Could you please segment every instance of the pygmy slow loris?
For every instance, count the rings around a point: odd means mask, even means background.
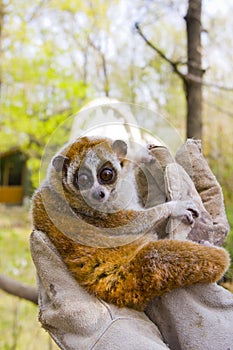
[[[175,288],[186,286],[196,283],[210,283],[219,280],[228,267],[229,259],[227,252],[222,248],[200,245],[191,241],[157,240],[156,231],[156,225],[171,217],[179,218],[186,221],[187,225],[193,225],[198,214],[195,204],[190,201],[170,201],[148,209],[143,209],[138,203],[133,164],[126,159],[127,153],[127,145],[124,141],[98,137],[82,137],[66,146],[53,158],[48,170],[47,177],[33,197],[33,219],[34,229],[40,230],[46,233],[57,249],[68,268],[81,286],[91,293],[110,303],[114,303],[121,307],[125,306],[142,310],[148,301],[155,297]]]

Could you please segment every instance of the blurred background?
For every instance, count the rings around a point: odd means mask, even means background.
[[[177,131],[184,142],[187,136],[202,139],[204,153],[214,173],[222,186],[231,230],[225,245],[233,258],[233,76],[232,63],[233,41],[233,5],[231,0],[124,0],[32,0],[0,0],[0,220],[0,327],[1,331],[0,348],[5,350],[26,349],[57,349],[37,321],[37,308],[34,302],[13,296],[9,293],[36,285],[35,272],[30,256],[28,240],[31,231],[30,212],[30,197],[39,183],[40,162],[45,148],[55,130],[52,147],[56,150],[67,140],[67,135],[71,133],[72,118],[68,118],[94,98],[108,97],[146,107],[165,118]],[[233,268],[225,276],[225,286],[231,290],[233,281]],[[151,113],[150,132],[156,131],[156,126]],[[57,128],[63,122],[63,127]]]

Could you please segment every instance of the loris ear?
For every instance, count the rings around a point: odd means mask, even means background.
[[[63,166],[67,166],[69,163],[69,158],[62,155],[57,155],[59,156],[55,156],[52,161],[52,164],[56,171],[58,172],[62,171],[63,167]]]
[[[122,160],[126,155],[127,153],[127,145],[124,141],[120,140],[116,140],[115,142],[114,140],[112,147],[113,151],[117,154],[118,159]]]

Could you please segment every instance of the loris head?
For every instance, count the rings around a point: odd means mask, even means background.
[[[126,159],[127,149],[127,144],[121,140],[114,141],[106,138],[82,137],[63,149],[61,153],[55,156],[52,161],[53,172],[49,176],[54,175],[62,184],[62,188],[66,197],[66,200],[70,201],[71,206],[77,209],[82,203],[82,209],[86,210],[86,207],[102,211],[116,210],[120,208],[124,203],[119,204],[119,199],[124,202],[125,195],[124,192],[128,192],[128,198],[131,193],[127,191],[126,182],[127,172],[129,169],[129,163]]]

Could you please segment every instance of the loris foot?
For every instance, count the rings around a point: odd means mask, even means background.
[[[197,217],[199,216],[199,211],[197,207],[194,202],[190,201],[172,201],[167,203],[171,208],[171,217],[175,218],[180,217],[182,217],[182,221],[185,223],[192,225]]]

